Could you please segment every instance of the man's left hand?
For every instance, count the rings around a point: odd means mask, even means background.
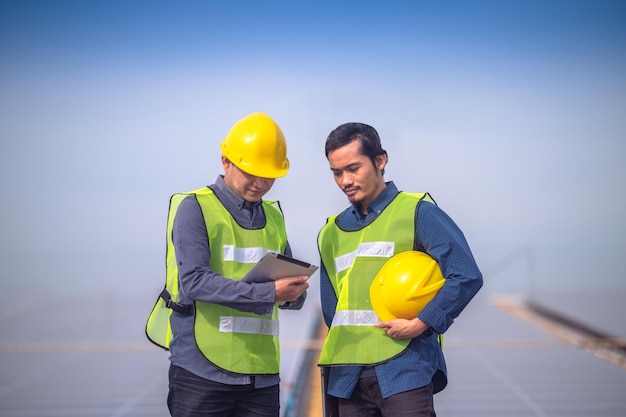
[[[416,318],[409,320],[401,318],[385,322],[381,322],[374,325],[377,327],[382,328],[389,337],[396,339],[411,339],[418,336],[429,328],[430,326],[418,318]]]

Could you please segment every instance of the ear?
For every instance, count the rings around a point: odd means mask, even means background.
[[[222,154],[221,159],[224,170],[226,170],[231,167],[232,163],[228,158],[223,155]]]
[[[376,167],[379,171],[383,171],[387,163],[387,154],[385,151],[385,153],[378,155],[375,157]]]

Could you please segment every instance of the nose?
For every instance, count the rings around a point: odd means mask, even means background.
[[[340,180],[342,185],[342,186],[346,187],[350,185],[352,185],[352,177],[348,174],[343,174]]]
[[[253,185],[256,187],[260,189],[265,189],[269,188],[272,184],[274,180],[273,178],[255,177],[254,176]]]

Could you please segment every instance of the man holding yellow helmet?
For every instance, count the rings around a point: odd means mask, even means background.
[[[335,181],[352,205],[337,215],[330,217],[317,238],[321,259],[320,289],[323,314],[329,331],[320,354],[319,362],[324,378],[325,412],[327,417],[370,417],[435,416],[433,394],[442,390],[447,384],[446,367],[439,336],[445,332],[482,286],[482,276],[461,230],[434,202],[428,193],[410,193],[399,191],[394,184],[383,179],[387,156],[374,127],[361,123],[346,123],[333,130],[326,139],[325,152]]]
[[[214,184],[186,193],[176,194],[171,197],[167,231],[166,286],[151,314],[145,331],[152,342],[170,350],[168,409],[173,417],[279,417],[279,362],[278,309],[301,309],[306,297],[307,276],[293,276],[274,281],[248,283],[240,279],[269,251],[291,256],[283,214],[277,201],[268,201],[261,199],[272,187],[276,178],[285,176],[289,169],[284,136],[279,126],[265,113],[253,113],[238,121],[230,130],[220,146],[224,175],[219,175]]]

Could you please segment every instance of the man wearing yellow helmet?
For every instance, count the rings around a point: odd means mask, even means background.
[[[276,178],[286,175],[290,165],[286,154],[286,142],[280,127],[265,113],[253,113],[238,121],[231,129],[220,146],[224,174],[218,176],[214,184],[197,190],[172,196],[168,218],[166,271],[166,287],[152,312],[146,328],[147,335],[155,343],[170,350],[170,358],[168,407],[173,417],[216,417],[279,416],[279,362],[278,309],[300,309],[306,299],[307,276],[294,276],[274,281],[249,283],[241,280],[256,262],[269,251],[291,256],[283,215],[277,201],[268,201],[261,199],[271,188]]]
[[[337,215],[330,217],[318,235],[318,244],[321,257],[320,289],[323,314],[329,331],[318,360],[324,375],[326,404],[335,403],[340,417],[368,417],[435,416],[433,395],[447,385],[446,366],[438,335],[443,334],[482,286],[482,276],[461,230],[434,202],[428,193],[410,193],[399,191],[393,182],[385,182],[383,177],[388,158],[375,128],[362,123],[346,123],[333,130],[326,139],[325,152],[335,181],[352,205]],[[415,294],[399,297],[396,302],[427,299],[409,318],[396,313],[411,311],[412,306],[393,306],[393,300],[383,293],[380,285],[397,285],[402,280],[387,276],[389,272],[404,273],[409,262],[442,270],[408,273],[408,278],[424,276],[424,284],[414,283],[407,284]],[[418,262],[411,260],[415,250],[430,255]],[[400,266],[386,263],[400,259],[406,255],[410,259]]]

